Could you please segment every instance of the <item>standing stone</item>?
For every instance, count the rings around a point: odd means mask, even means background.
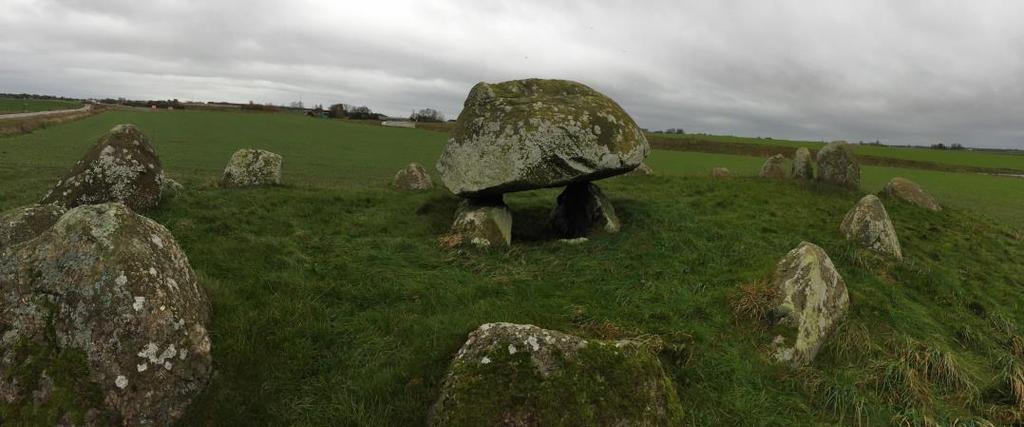
[[[902,259],[901,248],[893,225],[881,201],[874,195],[866,195],[846,214],[840,228],[848,240],[855,241],[862,246],[881,254],[890,256],[898,261]]]
[[[99,140],[43,198],[39,204],[57,204],[68,210],[81,205],[120,202],[134,210],[141,211],[156,207],[160,203],[163,172],[161,163],[148,138],[133,125],[123,124],[114,127]]]
[[[628,173],[628,175],[635,176],[647,176],[653,174],[653,170],[645,163],[641,163],[640,165]]]
[[[184,191],[184,186],[175,180],[165,176],[164,180],[163,180],[161,193],[163,198],[175,197]]]
[[[474,199],[463,199],[456,213],[456,217],[449,236],[454,237],[458,243],[469,243],[478,247],[509,246],[511,242],[511,235],[512,219],[511,212],[500,196],[494,197]]]
[[[210,306],[183,252],[166,228],[118,203],[80,206],[67,212],[50,229],[31,241],[7,249],[0,258],[0,331],[4,331],[0,351],[0,400],[14,411],[4,413],[5,420],[17,425],[21,417],[51,414],[46,424],[53,425],[91,413],[96,425],[169,425],[179,419],[194,397],[206,386],[211,373],[210,339],[205,328]]]
[[[731,176],[731,172],[729,169],[722,167],[716,167],[711,170],[711,177],[716,178],[725,178]]]
[[[845,283],[824,250],[812,243],[802,242],[799,246],[788,253],[777,265],[771,284],[775,292],[772,314],[774,323],[788,327],[786,335],[775,336],[772,346],[775,360],[797,367],[811,363],[825,339],[834,329],[838,320],[844,316],[848,310],[849,298]]]
[[[777,179],[781,179],[786,178],[785,163],[785,157],[780,154],[776,154],[766,160],[759,172],[759,176],[762,177]]]
[[[482,325],[472,332],[453,360],[443,384],[440,396],[430,411],[428,426],[537,426],[560,425],[595,426],[666,426],[683,425],[682,410],[675,390],[653,349],[634,341],[612,341],[590,340],[530,325],[492,323]]]
[[[792,177],[798,179],[806,179],[808,180],[813,179],[814,175],[813,171],[813,167],[811,163],[811,155],[809,150],[804,147],[800,147],[795,151],[792,167]]]
[[[890,197],[895,198],[932,211],[941,211],[941,207],[933,197],[922,189],[919,185],[907,179],[900,177],[893,177],[886,185],[883,190],[884,194]]]
[[[620,229],[620,222],[611,203],[597,185],[588,182],[569,184],[557,199],[557,205],[553,210],[550,216],[550,221],[553,229],[565,238],[573,238],[586,236],[595,231],[602,231],[608,233],[617,233]]]
[[[283,158],[279,155],[265,150],[251,149],[241,149],[234,153],[224,171],[221,183],[226,187],[240,187],[270,185],[277,185],[281,183],[282,168]]]
[[[620,106],[604,95],[580,83],[562,80],[527,79],[494,84],[478,83],[470,92],[436,167],[445,186],[454,194],[464,197],[501,194],[507,192],[562,186],[570,183],[591,181],[629,172],[640,165],[649,152],[649,145],[640,128]]]
[[[850,147],[844,141],[837,141],[829,144],[818,151],[817,155],[818,175],[817,179],[822,182],[826,182],[852,189],[860,189],[860,169],[859,164]]]
[[[398,171],[394,178],[393,185],[397,189],[418,191],[416,190],[428,190],[433,188],[433,183],[431,177],[423,167],[417,163],[410,163],[408,166]]]
[[[65,210],[56,204],[42,205],[37,204],[13,209],[0,214],[0,251],[8,247],[34,238],[48,229],[64,214]]]

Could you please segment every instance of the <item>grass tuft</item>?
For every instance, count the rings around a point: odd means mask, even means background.
[[[740,285],[738,289],[738,294],[731,301],[732,310],[736,318],[747,321],[755,321],[761,324],[765,324],[769,321],[770,314],[773,307],[773,302],[777,295],[777,290],[772,287],[767,279],[763,279],[756,282]]]

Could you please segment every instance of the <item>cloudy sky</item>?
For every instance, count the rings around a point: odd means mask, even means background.
[[[688,131],[758,136],[919,144],[937,142],[1024,149],[1024,1],[804,1],[598,1],[520,0],[510,1],[166,0],[0,0],[0,92],[30,92],[80,97],[287,102],[358,104],[392,115],[407,115],[414,109],[433,107],[455,118],[470,87],[478,81],[494,82],[527,77],[564,78],[584,82],[617,100],[645,128],[682,127]]]

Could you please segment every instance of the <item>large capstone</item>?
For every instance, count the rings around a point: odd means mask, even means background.
[[[824,250],[812,243],[804,242],[791,251],[778,263],[770,285],[775,293],[772,313],[772,322],[783,327],[784,333],[775,337],[772,346],[774,359],[795,367],[805,365],[813,360],[822,344],[848,310],[849,298],[845,283]]]
[[[0,251],[12,245],[32,239],[51,227],[64,214],[65,210],[56,204],[47,205],[31,205],[14,209],[0,213]]]
[[[804,147],[800,147],[795,151],[791,173],[792,177],[798,179],[804,179],[808,180],[813,179],[814,175],[810,151]]]
[[[440,396],[430,412],[428,426],[537,426],[560,425],[596,426],[666,426],[683,424],[681,407],[677,395],[658,358],[648,346],[632,341],[612,341],[590,340],[530,325],[493,323],[482,325],[472,332],[453,360],[443,384]]]
[[[786,178],[785,161],[785,157],[780,154],[776,154],[767,159],[763,164],[759,172],[759,177],[773,178],[777,179]]]
[[[620,222],[611,203],[598,186],[588,182],[569,184],[557,198],[557,205],[553,210],[550,216],[551,227],[564,238],[575,238],[589,235],[594,232],[617,233],[621,228]]]
[[[0,252],[0,380],[0,399],[14,412],[5,412],[5,420],[18,425],[19,417],[50,413],[54,418],[45,422],[53,426],[63,419],[93,418],[96,425],[169,425],[179,418],[192,400],[207,383],[211,373],[211,343],[205,327],[210,306],[185,255],[166,228],[118,203],[82,206],[68,211],[48,230],[36,238]]]
[[[133,125],[123,124],[116,126],[100,138],[97,142],[43,198],[40,204],[57,204],[67,209],[82,205],[119,202],[137,211],[153,208],[160,203],[163,174],[162,165],[149,139]]]
[[[590,181],[628,172],[639,166],[649,152],[649,145],[641,130],[627,113],[611,99],[580,83],[561,80],[527,79],[494,84],[478,83],[470,92],[449,139],[436,165],[445,186],[457,196],[475,196],[566,185],[570,183]]]
[[[924,191],[922,187],[910,180],[900,177],[894,177],[884,187],[883,192],[889,197],[901,200],[926,209],[934,211],[941,211],[941,205],[928,193]]]
[[[817,180],[852,189],[859,189],[860,185],[860,167],[858,162],[850,147],[844,141],[837,141],[827,145],[818,151],[817,156],[818,175]]]
[[[393,187],[403,190],[410,190],[414,191],[421,190],[428,190],[433,188],[433,183],[429,174],[424,167],[417,163],[411,163],[396,173],[393,182]]]
[[[467,243],[479,247],[507,246],[511,244],[512,215],[510,209],[505,205],[500,196],[472,199],[463,199],[456,213],[455,219],[448,238],[454,239],[454,243]]]
[[[240,187],[270,185],[276,185],[281,183],[283,159],[280,155],[265,150],[251,149],[240,149],[233,154],[223,173],[221,184],[227,187]]]
[[[900,244],[893,225],[882,202],[874,195],[866,195],[845,215],[840,228],[847,240],[855,241],[862,246],[878,253],[889,256],[897,260],[902,260],[902,254]]]

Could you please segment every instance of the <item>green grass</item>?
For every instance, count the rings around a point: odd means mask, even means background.
[[[28,99],[4,97],[0,97],[0,114],[45,111],[71,109],[76,109],[82,107],[83,103],[76,101],[55,100],[41,99]]]
[[[988,151],[958,150],[939,150],[924,148],[874,146],[857,144],[857,141],[848,141],[853,143],[853,149],[856,154],[944,164],[1020,170],[1024,170],[1024,152],[1003,153]],[[826,142],[818,141],[794,141],[790,140],[714,135],[694,135],[656,134],[660,137],[679,139],[698,138],[705,141],[777,146],[792,148],[801,146],[811,148],[823,146]]]
[[[116,122],[134,122],[152,137],[166,169],[186,185],[187,191],[147,214],[169,228],[187,254],[213,304],[211,330],[216,373],[210,387],[195,402],[182,425],[421,425],[439,390],[447,365],[470,331],[482,323],[500,321],[527,323],[594,338],[657,336],[666,344],[659,356],[677,390],[688,423],[695,425],[769,425],[886,424],[895,419],[933,419],[945,425],[981,417],[1008,424],[1004,382],[1010,343],[1024,321],[1024,264],[1024,235],[954,202],[958,191],[1020,203],[1020,193],[987,191],[971,186],[1005,182],[989,176],[954,187],[963,176],[866,169],[865,187],[878,187],[892,171],[919,181],[951,206],[939,214],[887,201],[907,261],[897,265],[878,260],[848,245],[838,233],[838,223],[861,194],[790,181],[776,182],[749,177],[713,181],[704,175],[719,164],[741,174],[754,175],[762,160],[739,156],[657,151],[649,160],[657,176],[611,178],[600,182],[624,222],[623,232],[574,246],[556,242],[545,224],[557,190],[516,193],[505,198],[515,214],[512,249],[462,253],[441,249],[436,239],[449,227],[457,201],[444,190],[406,194],[387,187],[395,171],[412,160],[432,166],[445,135],[417,130],[383,128],[287,115],[199,112],[149,113],[115,112],[0,141],[0,210],[32,202],[105,130]],[[741,286],[769,277],[777,260],[803,240],[815,242],[829,253],[850,289],[851,313],[811,367],[795,372],[767,361],[768,329],[732,313]],[[257,189],[221,189],[212,185],[232,152],[239,147],[267,148],[285,156],[285,186]]]

